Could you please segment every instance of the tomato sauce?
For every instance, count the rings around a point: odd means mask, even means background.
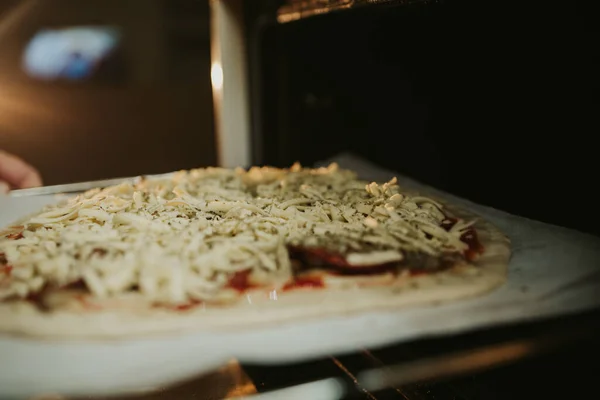
[[[76,300],[80,302],[84,308],[88,309],[89,310],[100,310],[103,308],[98,305],[88,301],[87,296],[89,295],[83,294],[78,294],[74,296]]]
[[[201,301],[193,300],[188,303],[179,305],[173,307],[174,310],[179,311],[187,311],[196,307],[202,304],[202,302]]]
[[[463,253],[465,257],[468,261],[473,261],[478,254],[482,254],[484,250],[484,246],[479,242],[476,230],[471,227],[466,230],[463,234],[460,239],[470,247]],[[447,218],[441,225],[441,226],[448,231],[459,221],[455,218]]]
[[[322,278],[313,276],[306,276],[304,277],[297,277],[292,281],[285,284],[282,289],[284,291],[301,288],[322,288],[325,286]]]
[[[257,287],[256,285],[252,284],[249,280],[250,270],[245,270],[243,271],[239,271],[235,272],[233,276],[230,278],[227,286],[241,293],[249,289]]]
[[[190,300],[189,302],[181,304],[175,305],[166,304],[158,303],[153,304],[154,309],[155,308],[164,309],[168,310],[185,312],[195,308],[203,304],[203,302],[199,300]]]
[[[469,229],[461,236],[461,240],[470,247],[464,252],[465,257],[468,261],[472,261],[476,258],[478,254],[482,254],[484,250],[483,245],[479,242],[477,234],[474,229]]]
[[[14,268],[10,265],[3,265],[5,266],[0,266],[0,273],[5,275],[10,276],[13,269]]]
[[[6,253],[0,252],[0,274],[4,274],[8,276],[11,274],[13,267],[10,265],[8,265],[8,261],[5,254]]]

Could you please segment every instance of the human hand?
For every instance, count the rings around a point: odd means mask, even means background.
[[[18,157],[9,153],[0,150],[0,193],[6,193],[12,189],[20,189],[32,187],[41,186],[42,182],[39,172],[32,166]]]

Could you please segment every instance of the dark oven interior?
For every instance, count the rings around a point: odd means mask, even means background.
[[[247,6],[246,17],[250,74],[254,163],[286,167],[297,160],[308,165],[342,152],[351,152],[372,162],[473,201],[518,215],[600,235],[600,215],[584,204],[594,195],[597,150],[592,144],[592,134],[600,132],[598,118],[600,80],[597,73],[600,62],[592,50],[600,38],[595,11],[583,2],[546,1],[543,5],[532,2],[441,0],[437,1],[393,1],[329,13],[282,24],[276,22],[275,14],[282,1],[253,2]],[[577,341],[577,349],[564,347],[550,355],[483,374],[468,374],[462,378],[418,384],[379,394],[373,398],[440,399],[551,398],[577,397],[594,389],[585,372],[572,366],[585,364],[585,355],[598,354],[598,340]],[[256,381],[265,381],[265,387],[281,385],[281,376],[297,377],[302,367],[309,374],[319,370],[315,364],[306,364],[291,374],[279,370],[246,368]],[[364,363],[364,356],[352,355],[342,362],[351,371]],[[410,343],[396,353],[387,347],[380,354],[403,354],[419,347]],[[470,339],[452,338],[445,350],[470,343]],[[510,326],[510,333],[522,338],[523,329]],[[582,327],[580,321],[569,325],[573,332]],[[473,335],[475,340],[483,340],[490,332]],[[434,352],[433,344],[426,341],[425,348]],[[369,393],[355,398],[371,398]]]
[[[599,217],[585,205],[593,191],[597,149],[591,143],[593,134],[600,132],[598,118],[598,60],[593,50],[600,37],[593,10],[582,2],[549,1],[541,5],[531,2],[443,0],[437,1],[395,1],[317,16],[283,24],[276,23],[273,11],[281,2],[248,2],[247,17],[252,96],[255,163],[286,166],[298,160],[306,165],[347,150],[383,166],[474,201],[520,215],[597,234]]]

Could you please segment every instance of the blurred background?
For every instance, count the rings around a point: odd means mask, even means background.
[[[215,131],[229,133],[219,150],[228,149],[237,165],[244,141],[245,116],[238,110],[247,103],[239,82],[248,82],[252,163],[286,167],[299,160],[306,166],[347,150],[378,164],[470,200],[527,217],[600,235],[600,213],[588,209],[583,200],[595,195],[597,149],[590,139],[600,131],[599,102],[600,79],[598,50],[600,24],[591,2],[577,1],[521,2],[518,8],[502,1],[442,0],[383,1],[387,6],[365,7],[277,25],[276,12],[282,4],[303,3],[299,0],[255,0],[241,2],[245,21],[244,44],[230,44],[233,34],[220,38],[229,48],[229,79],[229,104],[218,120],[229,124],[223,129],[215,122],[210,73],[211,57],[209,0],[0,0],[0,148],[23,157],[42,172],[46,185],[154,173],[217,164]],[[232,31],[231,26],[221,27],[220,34]]]
[[[212,97],[210,82],[209,1],[181,0],[66,0],[38,1],[0,0],[0,148],[19,155],[37,167],[43,175],[46,185],[96,179],[154,173],[215,164]]]

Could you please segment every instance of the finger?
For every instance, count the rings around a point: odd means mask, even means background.
[[[32,167],[31,166],[31,171],[25,177],[19,186],[20,189],[35,187],[42,186],[42,180],[38,172]]]
[[[6,182],[2,181],[0,181],[0,194],[6,194],[10,191],[10,187],[9,186]]]
[[[43,183],[40,176],[36,169],[21,159],[8,153],[0,151],[0,178],[11,186],[18,188],[25,188],[39,186]]]

